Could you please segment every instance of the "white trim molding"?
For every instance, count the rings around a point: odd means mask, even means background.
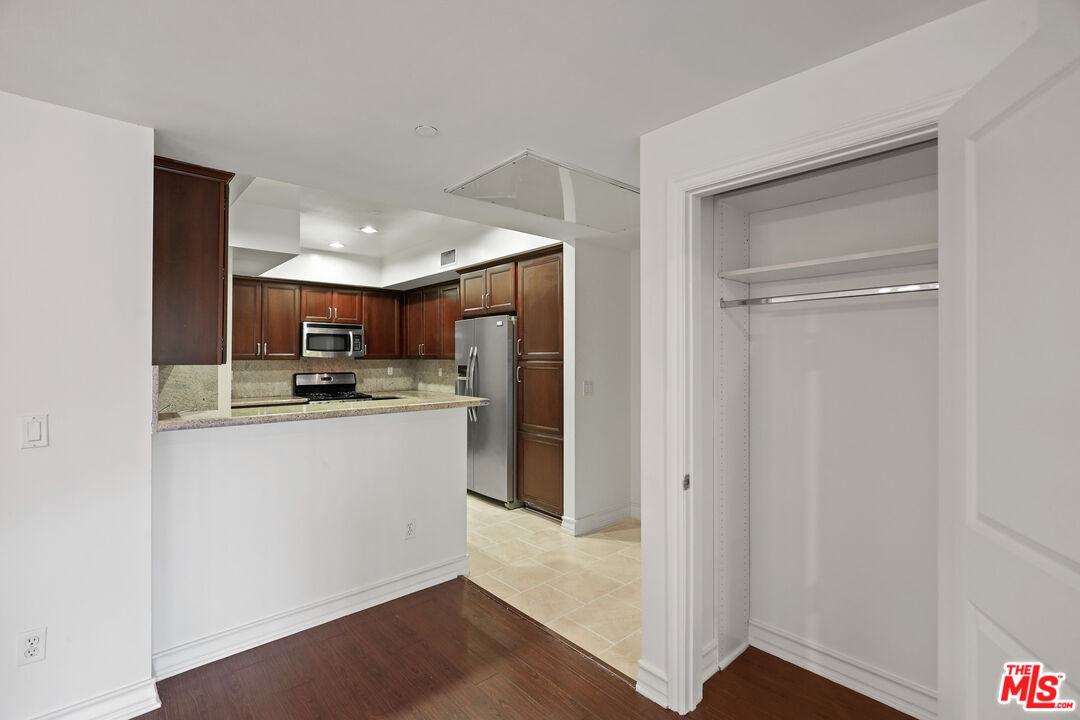
[[[853,657],[826,647],[778,628],[751,619],[750,626],[750,645],[815,673],[921,720],[937,720],[937,695],[935,690],[894,674]]]
[[[200,666],[261,645],[449,580],[469,572],[468,556],[462,556],[451,560],[433,564],[265,618],[185,643],[153,654],[153,667],[156,679],[161,680]]]
[[[701,683],[703,684],[713,675],[720,670],[719,653],[719,647],[717,639],[713,638],[702,648],[700,665],[701,669]]]
[[[629,505],[621,505],[607,510],[583,516],[575,519],[565,515],[562,520],[562,527],[576,536],[587,535],[613,523],[631,516],[631,510]]]
[[[738,644],[733,650],[723,657],[718,659],[718,667],[720,671],[725,669],[744,652],[749,648],[750,644],[749,639]]]
[[[639,671],[635,691],[665,708],[669,706],[667,694],[668,680],[661,670],[643,660],[638,660]]]
[[[159,708],[161,704],[154,679],[147,679],[99,696],[33,718],[33,720],[129,720]]]

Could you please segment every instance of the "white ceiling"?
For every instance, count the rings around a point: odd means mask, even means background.
[[[591,0],[441,0],[288,2],[284,0],[99,0],[0,0],[0,89],[154,127],[159,154],[239,172],[562,239],[597,233],[565,222],[442,193],[450,187],[527,148],[637,186],[639,135],[767,83],[846,54],[974,3],[970,0]],[[441,134],[428,140],[412,135],[414,125],[437,125]]]
[[[382,258],[439,240],[448,248],[454,247],[458,242],[473,238],[489,230],[487,226],[417,210],[403,208],[323,190],[303,187],[257,177],[241,193],[234,204],[251,204],[298,211],[300,248]],[[372,234],[359,231],[367,224],[378,231]],[[345,247],[339,249],[329,247],[330,242],[341,242]]]

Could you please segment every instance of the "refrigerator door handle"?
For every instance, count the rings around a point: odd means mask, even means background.
[[[475,367],[474,363],[478,350],[473,345],[470,349],[467,363],[466,378],[466,390],[469,396],[475,397]],[[469,407],[468,412],[469,419],[475,423],[477,419],[477,412],[475,407]]]

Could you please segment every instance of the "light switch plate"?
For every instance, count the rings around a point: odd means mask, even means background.
[[[28,448],[45,447],[49,445],[48,414],[24,415],[20,420],[20,432],[21,448]]]
[[[592,396],[594,392],[594,385],[592,380],[583,380],[583,396]]]

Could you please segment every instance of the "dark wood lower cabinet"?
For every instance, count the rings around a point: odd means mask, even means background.
[[[561,517],[563,512],[563,439],[541,434],[519,431],[517,442],[517,488],[519,498],[528,505],[542,511]]]

